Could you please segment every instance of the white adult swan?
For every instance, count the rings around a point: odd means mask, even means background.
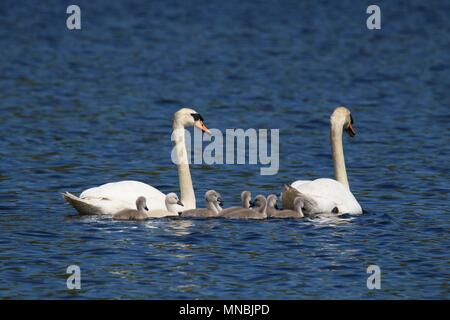
[[[147,184],[136,181],[121,181],[106,184],[83,191],[79,197],[77,197],[67,192],[63,194],[64,199],[74,207],[81,215],[94,214],[114,214],[123,210],[136,208],[135,202],[137,198],[142,196],[146,198],[150,210],[166,209],[165,200],[166,195],[157,189]],[[204,132],[209,132],[201,116],[197,111],[187,108],[182,108],[174,114],[172,138],[175,144],[175,155],[177,162],[181,200],[185,207],[180,207],[180,211],[196,208],[196,201],[190,172],[187,152],[185,142],[185,128],[189,126],[195,126]]]
[[[343,149],[343,128],[351,137],[355,136],[355,132],[352,126],[353,119],[349,110],[344,107],[338,107],[334,111],[330,118],[332,154],[336,180],[326,178],[322,178],[311,181],[299,180],[292,183],[291,187],[285,186],[282,195],[283,208],[293,209],[293,201],[295,197],[300,196],[304,203],[303,212],[307,215],[312,215],[320,213],[339,213],[362,214],[362,208],[350,190],[346,170]]]

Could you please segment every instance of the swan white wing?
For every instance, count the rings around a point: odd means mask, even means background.
[[[312,196],[309,192],[304,192],[302,193],[308,197],[304,200],[306,206],[311,213],[315,213],[330,212],[336,207],[336,204],[328,199],[317,193]],[[307,185],[314,181],[310,180],[297,180],[292,183],[291,186],[298,190],[303,185]]]
[[[297,187],[298,187],[303,184],[313,182],[310,180],[296,180],[298,181],[293,181],[295,182],[291,183],[291,186],[297,189]]]
[[[136,201],[138,197],[142,196],[146,197],[148,210],[155,210],[159,209],[166,210],[165,201],[165,194],[150,185],[136,181],[121,181],[106,184],[85,190],[81,193],[80,198],[86,200],[95,201],[96,205],[97,206],[105,210],[114,210],[114,212],[107,212],[113,214],[117,211],[128,209],[136,209]]]
[[[313,199],[314,199],[317,204],[317,208],[318,212],[330,212],[335,207],[337,207],[340,213],[358,214],[362,214],[362,209],[354,196],[351,192],[348,187],[333,179],[323,178],[310,181],[296,181],[291,185],[300,192]]]

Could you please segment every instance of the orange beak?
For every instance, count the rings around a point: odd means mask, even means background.
[[[352,126],[351,122],[346,129],[345,129],[347,133],[348,133],[350,137],[354,137],[356,134],[356,133],[353,127]]]
[[[202,132],[210,133],[209,129],[207,128],[203,122],[204,121],[198,120],[196,121],[195,121],[194,125],[201,130],[202,130]]]

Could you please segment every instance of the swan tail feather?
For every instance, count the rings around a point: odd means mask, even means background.
[[[91,215],[100,214],[102,213],[100,208],[87,202],[80,198],[68,192],[64,192],[66,193],[61,193],[65,201],[71,205],[77,210],[80,215]]]

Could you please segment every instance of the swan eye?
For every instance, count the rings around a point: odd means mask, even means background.
[[[350,113],[350,124],[352,124],[353,126],[354,121],[352,116]]]
[[[198,113],[191,113],[192,118],[193,116],[194,121],[200,121],[204,122],[204,120],[202,116]]]

